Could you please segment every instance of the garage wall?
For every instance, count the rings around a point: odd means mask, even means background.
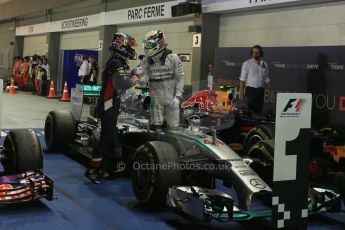
[[[40,55],[46,55],[47,51],[47,37],[46,35],[42,35],[40,36],[36,36],[24,37],[24,41],[23,56],[31,56],[35,54]]]
[[[14,23],[12,22],[7,22],[9,23],[4,23],[0,24],[0,78],[2,78],[6,79],[10,77],[10,72],[11,72],[10,68],[12,67],[13,51],[13,46],[9,44],[11,43],[9,42],[14,42],[14,36],[15,30],[13,29],[14,27]]]
[[[233,15],[229,14],[220,16],[220,26],[219,47],[247,47],[256,44],[260,44],[264,46],[284,47],[289,46],[314,46],[337,45],[345,45],[345,1],[330,3],[319,5],[312,5],[264,11]]]
[[[192,33],[188,33],[188,26],[195,24],[192,19],[184,19],[180,20],[156,22],[148,24],[141,24],[121,26],[118,27],[118,31],[121,32],[127,33],[134,37],[138,44],[136,51],[138,55],[143,54],[142,41],[143,38],[146,33],[152,30],[161,29],[165,34],[168,45],[168,48],[173,50],[175,54],[182,53],[192,54]],[[185,84],[190,84],[191,80],[191,74],[192,70],[191,65],[192,62],[183,62],[183,65],[186,76]],[[139,64],[139,60],[134,61],[130,61],[131,68]],[[106,45],[106,41],[104,41],[104,45]]]
[[[98,47],[99,37],[99,31],[98,29],[96,30],[80,31],[63,33],[61,34],[60,43],[60,49],[63,50],[89,49],[91,50],[99,48]]]

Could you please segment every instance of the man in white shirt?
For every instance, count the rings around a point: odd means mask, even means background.
[[[82,58],[82,64],[79,69],[78,75],[80,79],[80,83],[83,84],[84,82],[84,77],[88,76],[90,72],[90,66],[87,59],[88,59],[86,55],[83,55]]]
[[[262,46],[256,45],[252,47],[251,54],[252,58],[248,60],[243,63],[241,72],[240,81],[240,100],[244,101],[246,96],[247,103],[249,110],[255,114],[259,114],[262,113],[264,103],[264,99],[265,85],[268,90],[272,91],[271,81],[268,75],[268,63],[262,60],[263,55],[263,51]]]

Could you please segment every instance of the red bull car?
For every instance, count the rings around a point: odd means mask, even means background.
[[[43,159],[41,146],[38,138],[34,131],[30,129],[21,129],[19,130],[14,130],[9,132],[5,138],[3,146],[0,152],[1,161],[4,170],[0,175],[0,205],[27,202],[37,200],[41,198],[45,198],[49,200],[53,200],[53,181],[43,173]]]

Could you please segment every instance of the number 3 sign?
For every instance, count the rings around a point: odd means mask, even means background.
[[[201,33],[195,33],[197,34],[193,34],[193,47],[201,47]]]

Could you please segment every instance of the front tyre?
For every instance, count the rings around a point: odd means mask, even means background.
[[[182,179],[180,170],[178,166],[179,162],[178,154],[174,147],[168,143],[160,141],[150,141],[138,148],[134,158],[132,176],[132,184],[135,195],[139,202],[150,207],[161,207],[165,206],[169,187],[180,185]]]
[[[13,174],[18,174],[33,170],[43,170],[43,157],[41,145],[38,137],[35,132],[31,129],[20,129],[18,130],[14,130],[9,132],[5,138],[4,143],[4,160],[3,158],[4,171],[6,175]]]

